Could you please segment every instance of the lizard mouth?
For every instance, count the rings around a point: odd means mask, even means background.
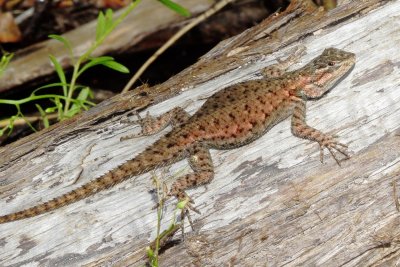
[[[354,65],[356,65],[351,61],[346,64],[344,64],[340,67],[338,72],[344,74],[338,75],[332,75],[335,77],[329,81],[328,82],[328,86],[326,87],[330,88],[326,91],[328,91],[334,87],[338,84],[349,75],[350,72],[354,69]],[[353,55],[355,54],[350,53]]]

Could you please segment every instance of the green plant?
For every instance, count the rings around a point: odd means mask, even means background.
[[[8,64],[12,58],[14,54],[13,53],[9,53],[4,51],[2,51],[2,56],[0,60],[0,77],[1,77],[4,71],[8,65]]]
[[[76,80],[87,70],[95,66],[101,65],[123,73],[129,73],[129,69],[117,62],[111,57],[107,56],[93,57],[91,55],[95,50],[105,39],[125,18],[140,2],[140,0],[133,0],[118,18],[113,19],[114,13],[110,8],[104,13],[100,11],[97,21],[96,35],[95,40],[85,53],[78,58],[74,55],[71,43],[65,38],[59,35],[49,35],[50,38],[62,42],[69,53],[73,67],[72,75],[68,83],[64,70],[54,55],[49,55],[50,60],[54,66],[60,82],[46,85],[39,88],[32,92],[31,96],[18,100],[14,100],[0,99],[0,104],[14,105],[16,109],[17,113],[5,120],[0,122],[0,136],[7,132],[10,134],[17,122],[21,122],[26,123],[33,131],[37,130],[32,126],[32,121],[41,120],[45,128],[49,127],[50,123],[49,119],[54,119],[60,121],[73,116],[83,110],[87,110],[91,106],[96,105],[89,100],[92,96],[92,92],[90,88],[86,86],[78,85]],[[21,105],[33,102],[41,115],[39,117],[27,118],[23,113],[21,109]],[[169,8],[184,16],[190,16],[190,14],[186,9],[175,3],[169,0],[157,0]],[[5,53],[2,57],[0,63],[0,77],[13,55]],[[37,94],[40,90],[53,87],[57,88],[62,87],[62,95],[52,94]],[[45,108],[34,102],[40,99],[46,99],[51,101],[55,105]]]
[[[19,100],[14,100],[0,99],[0,104],[14,105],[18,113],[8,118],[7,122],[0,130],[0,136],[6,132],[11,133],[17,120],[23,120],[33,131],[37,130],[32,126],[32,121],[25,117],[21,109],[21,105],[33,102],[40,99],[49,99],[54,105],[43,109],[39,104],[34,104],[39,112],[41,120],[45,128],[49,126],[49,116],[54,117],[59,121],[73,116],[82,110],[86,110],[95,104],[88,100],[92,95],[90,88],[86,86],[78,85],[77,80],[85,71],[97,65],[101,65],[123,73],[129,73],[129,70],[109,56],[93,57],[91,55],[94,51],[126,16],[133,10],[140,1],[136,1],[131,3],[121,15],[114,20],[113,17],[113,12],[110,8],[104,13],[100,11],[97,21],[96,36],[95,41],[84,54],[76,59],[70,42],[65,38],[59,35],[50,35],[49,37],[55,40],[62,42],[69,52],[73,65],[73,72],[70,80],[68,83],[62,66],[53,55],[49,55],[51,61],[54,66],[60,82],[46,85],[39,88],[33,91],[30,96]],[[62,87],[62,95],[52,94],[38,94],[39,91],[45,89],[54,87]],[[4,60],[7,64],[9,59]]]
[[[160,180],[154,173],[152,179],[155,186],[158,201],[157,210],[157,222],[156,237],[154,241],[146,248],[147,255],[149,260],[149,265],[152,267],[159,267],[159,251],[174,235],[180,228],[183,235],[183,221],[185,218],[185,212],[187,208],[189,202],[189,198],[187,198],[178,202],[175,209],[170,223],[167,229],[160,233],[164,207],[165,200],[167,199],[167,194],[168,190],[165,183],[160,182]],[[174,177],[179,176],[186,169],[182,169],[175,174]],[[180,212],[181,223],[177,223],[177,213]],[[190,217],[188,217],[190,223],[192,226],[191,222]]]
[[[174,11],[181,15],[186,17],[190,17],[191,15],[189,11],[178,4],[172,1],[168,0],[158,0],[158,1]]]

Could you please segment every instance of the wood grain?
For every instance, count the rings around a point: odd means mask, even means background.
[[[167,249],[161,256],[161,266],[374,266],[394,266],[399,263],[399,213],[396,206],[393,184],[399,187],[400,104],[400,79],[398,46],[400,39],[399,1],[352,1],[327,13],[314,9],[305,3],[294,1],[287,11],[268,19],[244,33],[221,43],[192,66],[160,85],[117,96],[74,118],[0,149],[0,199],[1,214],[13,212],[59,195],[91,180],[137,154],[161,135],[120,142],[120,137],[136,132],[137,128],[120,122],[125,113],[133,109],[147,111],[155,115],[192,101],[187,109],[191,114],[204,102],[204,98],[226,86],[244,80],[259,78],[259,70],[280,58],[286,57],[292,49],[301,44],[307,46],[307,53],[293,69],[300,67],[328,47],[335,47],[356,53],[357,61],[353,72],[325,97],[308,105],[308,123],[322,131],[337,134],[342,142],[348,143],[353,156],[340,167],[328,155],[324,164],[320,164],[318,145],[291,136],[288,120],[276,126],[262,138],[242,148],[226,151],[211,151],[216,169],[215,179],[208,185],[189,191],[202,215],[193,214],[195,230],[185,229],[189,234],[185,241]],[[42,266],[142,266],[145,262],[145,248],[154,237],[156,226],[156,217],[150,173],[135,178],[87,199],[42,216],[0,226],[0,266],[19,266],[27,263]],[[171,167],[167,174],[157,173],[171,183],[173,174],[182,169],[189,171],[187,163],[181,162]],[[167,227],[176,201],[170,200],[167,205],[163,227]],[[78,183],[72,184],[79,175]]]

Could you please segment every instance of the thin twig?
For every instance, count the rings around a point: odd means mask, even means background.
[[[159,56],[173,44],[182,36],[191,29],[221,9],[228,4],[236,0],[223,0],[215,4],[213,7],[212,7],[185,26],[174,35],[162,46],[145,62],[130,80],[126,85],[122,91],[123,94],[128,91],[131,87],[138,79],[144,72],[157,58]]]

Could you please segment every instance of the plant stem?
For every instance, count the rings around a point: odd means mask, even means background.
[[[60,95],[48,94],[47,94],[45,95],[32,96],[22,99],[18,100],[14,100],[0,99],[0,104],[6,104],[15,105],[15,106],[23,104],[29,102],[33,100],[43,99],[52,98],[58,98],[66,100],[68,98]],[[86,104],[93,105],[94,107],[95,103],[92,102],[85,100],[84,103]],[[80,101],[73,99],[69,100],[72,102],[76,102],[78,103]]]
[[[14,126],[22,125],[26,124],[26,121],[28,121],[31,123],[40,120],[40,116],[24,116],[24,118],[19,118],[14,120],[13,125],[14,123]],[[9,123],[10,119],[3,119],[5,120],[0,120],[0,128],[6,127]],[[58,115],[56,114],[49,114],[46,116],[50,119],[56,119]]]
[[[87,60],[91,55],[94,51],[115,28],[115,27],[119,25],[132,10],[139,4],[141,0],[133,0],[132,2],[125,10],[114,22],[100,38],[94,42],[90,48],[81,56],[79,58],[77,61],[74,66],[74,70],[72,76],[64,109],[64,116],[66,115],[69,109],[69,108],[75,87],[76,81],[78,77],[78,74],[81,63],[87,61]]]

